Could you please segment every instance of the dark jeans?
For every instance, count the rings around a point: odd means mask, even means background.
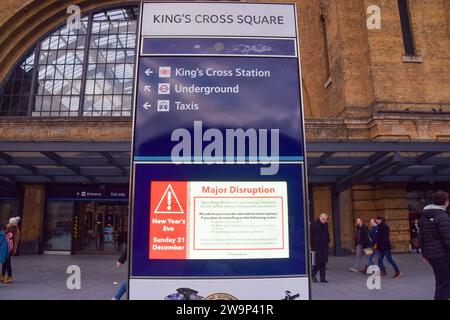
[[[428,260],[432,267],[435,277],[435,300],[450,300],[450,259],[446,258],[437,259],[430,259]]]
[[[420,246],[419,245],[418,238],[412,238],[411,240],[412,250],[416,250],[417,253],[419,253]]]
[[[3,276],[7,273],[9,277],[12,277],[11,257],[11,255],[9,255],[5,262],[2,265],[2,276]]]
[[[312,277],[315,278],[317,274],[318,271],[320,271],[320,277],[321,281],[324,280],[326,280],[326,263],[322,263],[319,265],[317,264],[313,267],[312,272]]]
[[[394,269],[397,274],[398,272],[399,274],[400,270],[398,266],[394,260],[392,256],[391,250],[387,250],[381,251],[380,249],[379,254],[379,256],[378,265],[380,269],[380,270],[384,272],[385,270],[384,262],[383,261],[385,256]]]

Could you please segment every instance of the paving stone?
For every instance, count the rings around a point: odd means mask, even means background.
[[[95,300],[109,300],[119,285],[127,276],[126,267],[116,268],[115,263],[116,256],[75,255],[71,256],[36,255],[13,257],[14,285],[0,284],[0,300],[15,299],[61,299],[76,300],[80,299]],[[368,276],[360,273],[353,273],[348,270],[353,263],[353,256],[339,257],[330,257],[327,274],[328,284],[312,283],[312,299],[331,300],[337,299],[352,300],[368,299],[375,300],[385,299],[392,300],[405,300],[432,299],[434,294],[434,278],[430,266],[424,263],[420,255],[414,254],[400,254],[394,256],[403,273],[403,277],[399,279],[392,279],[393,271],[390,265],[386,264],[388,276],[382,278],[380,290],[369,290],[366,285]],[[66,282],[69,275],[65,271],[69,265],[78,265],[81,269],[81,290],[67,290]]]

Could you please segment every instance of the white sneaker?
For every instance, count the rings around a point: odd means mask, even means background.
[[[357,270],[356,269],[352,267],[353,268],[348,269],[352,272],[358,273],[357,272],[359,271]]]
[[[118,300],[114,297],[113,297],[109,300]]]

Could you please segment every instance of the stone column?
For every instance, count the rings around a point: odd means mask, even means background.
[[[19,249],[21,254],[38,254],[40,242],[43,234],[43,222],[45,203],[46,196],[45,191],[45,186],[41,185],[25,185],[24,190],[23,207],[21,237],[20,245]]]
[[[340,234],[341,238],[341,247],[343,252],[350,252],[354,250],[354,227],[353,204],[353,199],[352,190],[348,189],[340,194],[340,202],[339,200],[340,208],[340,224],[341,230]]]

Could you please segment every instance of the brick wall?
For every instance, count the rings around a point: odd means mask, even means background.
[[[368,225],[370,219],[380,216],[385,217],[387,223],[391,229],[391,239],[393,246],[393,251],[400,252],[408,251],[410,239],[409,226],[409,214],[407,206],[406,191],[406,185],[402,184],[381,184],[377,185],[357,185],[352,188],[353,206],[353,218],[360,217]],[[353,234],[355,229],[353,225]]]

